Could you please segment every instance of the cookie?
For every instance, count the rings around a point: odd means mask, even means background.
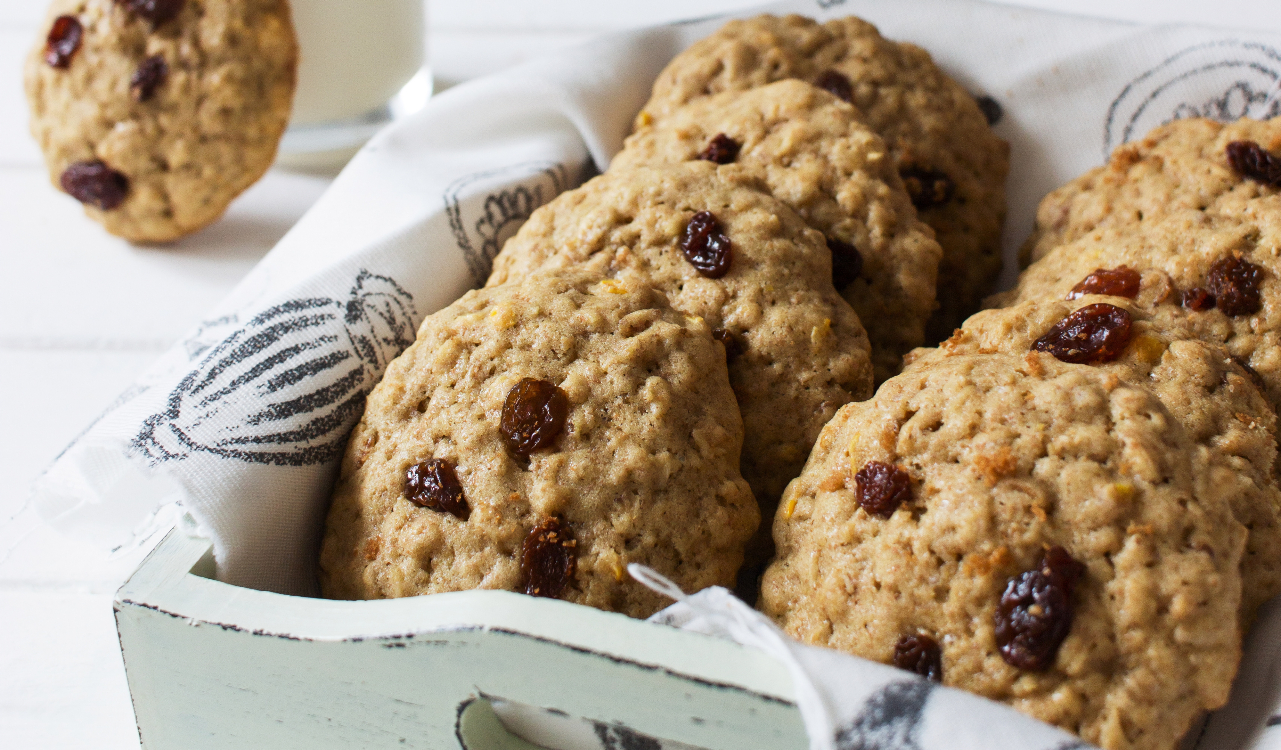
[[[351,437],[329,513],[321,556],[321,584],[326,597],[382,598],[474,589],[516,589],[644,618],[669,603],[625,574],[628,562],[649,565],[691,592],[712,585],[732,585],[747,541],[759,523],[757,506],[737,467],[743,433],[721,348],[706,322],[673,311],[661,294],[648,288],[573,272],[533,275],[523,282],[473,292],[424,320],[415,343],[390,365]]]
[[[260,178],[272,162],[289,117],[296,76],[297,48],[287,0],[229,0],[215,3],[192,0],[149,2],[113,0],[55,0],[39,41],[25,63],[25,87],[31,110],[31,131],[43,151],[52,182],[84,204],[86,213],[113,234],[141,243],[171,241],[207,225],[220,216],[233,198]]]
[[[1244,176],[1232,164],[1227,153],[1230,142],[1250,141],[1267,151],[1281,152],[1281,118],[1265,121],[1243,119],[1228,125],[1201,118],[1179,120],[1154,129],[1141,140],[1117,147],[1105,165],[1090,171],[1045,196],[1038,208],[1033,232],[1020,252],[1023,264],[1038,260],[1060,245],[1070,243],[1096,230],[1133,224],[1178,211],[1191,209],[1228,214],[1237,212],[1254,199],[1277,196],[1278,185]]]
[[[1154,395],[1098,368],[1062,363],[1046,353],[1016,357],[999,354],[948,357],[904,372],[883,385],[871,401],[846,406],[825,429],[803,474],[790,485],[773,527],[779,555],[764,577],[762,608],[797,639],[941,677],[943,683],[988,697],[1073,732],[1106,750],[1171,749],[1199,713],[1225,703],[1240,655],[1238,570],[1245,531],[1230,515],[1227,496],[1204,472],[1207,458]]]
[[[771,197],[762,183],[743,173],[721,173],[713,163],[700,161],[611,171],[537,209],[496,258],[488,287],[519,279],[539,268],[586,266],[601,274],[651,284],[667,295],[675,309],[703,319],[726,338],[730,377],[746,428],[741,472],[768,511],[790,480],[798,474],[822,426],[845,403],[870,396],[872,379],[868,341],[857,315],[831,285],[831,256],[823,237],[786,206]]]
[[[830,94],[800,81],[787,80],[744,91],[732,91],[693,100],[666,117],[636,131],[613,160],[611,169],[704,159],[723,164],[722,170],[751,170],[763,178],[773,196],[791,207],[812,227],[824,234],[833,252],[833,283],[858,314],[868,333],[877,383],[898,372],[903,354],[924,342],[925,323],[935,308],[935,283],[941,251],[930,229],[919,220],[882,139],[859,120],[858,110]]]
[[[886,40],[873,25],[852,16],[821,24],[800,16],[763,16],[731,22],[674,58],[654,84],[652,97],[637,117],[637,129],[667,117],[691,100],[727,91],[748,89],[791,77],[813,83],[849,101],[863,114],[863,121],[883,138],[924,222],[933,228],[944,253],[939,270],[938,311],[929,328],[934,341],[947,337],[987,292],[1001,270],[1001,233],[1005,212],[1004,184],[1008,169],[1008,145],[994,134],[976,100],[935,64],[928,53],[914,45]]]
[[[1057,326],[1083,309],[1105,304],[1125,311],[1130,321],[1128,341],[1114,360],[1093,363],[1100,371],[1113,373],[1129,384],[1149,389],[1179,422],[1192,441],[1207,450],[1215,483],[1226,489],[1234,517],[1249,531],[1241,565],[1242,584],[1241,623],[1245,631],[1259,606],[1281,592],[1281,494],[1273,474],[1276,457],[1276,417],[1250,374],[1220,346],[1180,337],[1180,331],[1163,329],[1142,307],[1125,298],[1087,295],[1072,300],[1052,299],[1026,302],[1010,308],[984,311],[972,316],[952,337],[937,349],[919,349],[909,355],[910,367],[919,367],[955,356],[995,352],[1015,356],[1025,356]]]
[[[1100,229],[1057,248],[1023,272],[1015,289],[991,299],[995,306],[1045,298],[1063,298],[1098,269],[1109,270],[1124,266],[1139,273],[1141,282],[1133,300],[1147,311],[1154,325],[1169,331],[1184,330],[1179,335],[1223,346],[1260,376],[1268,399],[1274,410],[1281,406],[1281,288],[1281,261],[1275,251],[1281,244],[1281,194],[1250,199],[1240,212],[1224,215],[1190,209],[1172,212],[1139,223]]]

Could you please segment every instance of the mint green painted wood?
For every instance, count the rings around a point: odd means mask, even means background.
[[[209,542],[172,532],[115,595],[117,625],[142,742],[145,750],[199,750],[218,748],[467,748],[471,750],[527,750],[533,747],[503,730],[485,700],[488,695],[711,750],[801,750],[808,746],[785,667],[766,654],[725,641],[571,604],[505,592],[483,591],[364,602],[342,602],[286,596],[235,587],[209,579]]]

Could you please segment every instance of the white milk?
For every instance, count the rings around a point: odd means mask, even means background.
[[[294,23],[300,44],[300,64],[291,125],[311,125],[352,119],[383,107],[422,68],[425,57],[425,0],[291,0]]]

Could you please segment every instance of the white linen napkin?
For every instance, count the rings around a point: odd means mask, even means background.
[[[329,489],[344,440],[387,362],[410,342],[421,319],[484,280],[494,254],[534,208],[578,183],[617,151],[656,74],[677,51],[721,25],[723,18],[618,34],[446,91],[419,113],[386,129],[355,158],[316,205],[215,311],[157,362],[60,456],[37,484],[31,508],[55,526],[108,550],[128,546],[159,525],[156,516],[176,500],[214,543],[219,578],[232,584],[292,594],[315,593],[315,556]],[[1048,190],[1102,161],[1112,148],[1176,117],[1259,118],[1281,114],[1274,92],[1281,83],[1281,35],[1178,26],[1156,27],[1107,22],[961,0],[793,0],[738,14],[797,12],[823,20],[852,12],[876,23],[887,37],[918,43],[972,92],[993,97],[1004,110],[995,130],[1012,145],[1005,284],[1015,277],[1013,253],[1031,226],[1035,205]],[[1200,747],[1244,748],[1262,731],[1257,747],[1281,747],[1281,734],[1260,728],[1279,702],[1276,646],[1281,614],[1274,605],[1256,625],[1233,703],[1209,722]],[[886,668],[822,652],[822,657],[796,656],[807,669],[837,663],[852,691],[886,682]],[[990,747],[994,737],[975,732],[975,745],[952,741],[954,748]]]

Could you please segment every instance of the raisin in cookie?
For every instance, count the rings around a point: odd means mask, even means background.
[[[1153,395],[1095,367],[1061,363],[1048,354],[956,356],[911,369],[885,383],[871,401],[846,406],[825,429],[803,474],[790,485],[773,527],[779,553],[762,583],[762,607],[789,633],[807,642],[939,675],[944,683],[980,694],[1076,733],[1107,750],[1171,750],[1197,714],[1225,703],[1240,654],[1238,569],[1245,532],[1228,511],[1228,500],[1204,472],[1206,457]]]
[[[641,279],[667,294],[676,310],[703,318],[725,338],[731,380],[744,420],[743,474],[767,511],[798,471],[823,425],[844,403],[871,395],[869,343],[857,316],[831,285],[831,256],[821,235],[808,227],[794,212],[770,196],[762,183],[743,173],[721,173],[713,163],[700,161],[611,171],[539,208],[497,256],[488,286],[502,284],[543,267],[589,266],[600,274]]]
[[[738,467],[742,430],[721,349],[705,322],[671,310],[663,296],[649,288],[572,272],[535,275],[520,283],[472,292],[423,322],[416,342],[389,366],[351,437],[329,514],[321,558],[322,590],[332,598],[382,598],[481,588],[526,591],[644,618],[667,604],[624,573],[630,561],[653,567],[688,590],[732,583],[760,515]]]
[[[54,0],[41,40],[26,62],[25,79],[33,134],[43,151],[53,183],[85,204],[85,212],[110,232],[135,242],[166,242],[194,231],[217,219],[234,197],[256,181],[270,166],[289,117],[294,88],[297,48],[287,0],[166,0],[159,2],[108,0]]]
[[[1181,331],[1161,327],[1144,308],[1123,297],[1082,295],[1070,300],[1054,299],[1026,302],[1009,308],[984,311],[973,316],[939,349],[919,349],[909,355],[910,367],[920,367],[952,356],[996,352],[1019,357],[1038,348],[1053,351],[1055,332],[1084,319],[1083,313],[1102,305],[1124,312],[1119,318],[1127,328],[1124,346],[1115,347],[1114,358],[1092,363],[1100,370],[1113,373],[1129,384],[1148,388],[1180,423],[1193,442],[1208,449],[1213,480],[1227,491],[1233,514],[1249,531],[1241,564],[1242,586],[1241,623],[1245,631],[1259,606],[1281,592],[1281,498],[1274,476],[1276,418],[1250,373],[1220,346],[1181,337]],[[1138,288],[1138,272],[1113,276],[1129,276],[1133,290]],[[1085,344],[1074,350],[1086,357]]]
[[[657,78],[651,98],[637,118],[638,128],[670,116],[676,109],[697,98],[726,91],[748,89],[791,77],[810,82],[856,105],[868,125],[883,138],[923,220],[934,229],[943,251],[938,292],[939,309],[930,326],[933,340],[944,339],[979,302],[1002,267],[1000,238],[1005,212],[1004,184],[1008,169],[1008,145],[994,134],[974,98],[935,64],[928,53],[915,45],[887,40],[870,24],[852,16],[821,23],[799,16],[764,16],[731,22],[677,56]]]
[[[1273,409],[1281,405],[1281,287],[1281,261],[1275,251],[1281,244],[1281,194],[1250,199],[1241,211],[1226,216],[1187,208],[1135,224],[1099,229],[1053,250],[1022,273],[1015,289],[991,299],[997,306],[1044,298],[1064,298],[1098,270],[1126,267],[1140,274],[1140,284],[1132,299],[1149,313],[1154,325],[1224,347],[1260,376]]]
[[[1141,140],[1116,147],[1106,165],[1090,171],[1048,194],[1039,205],[1033,232],[1021,250],[1021,260],[1025,263],[1041,259],[1055,247],[1075,240],[1098,229],[1138,223],[1176,211],[1192,209],[1232,215],[1256,198],[1276,196],[1281,188],[1281,161],[1275,162],[1273,177],[1249,166],[1267,160],[1241,146],[1231,149],[1237,156],[1229,155],[1229,143],[1250,143],[1263,152],[1281,151],[1281,118],[1265,121],[1243,119],[1228,125],[1201,118],[1192,118],[1157,127]]]
[[[702,159],[723,165],[722,170],[752,170],[763,178],[773,196],[793,208],[809,225],[824,234],[833,253],[833,283],[856,310],[868,333],[877,383],[898,372],[903,354],[924,342],[925,323],[935,308],[935,283],[941,250],[930,229],[920,222],[882,139],[860,121],[858,111],[827,92],[799,81],[787,80],[745,91],[732,91],[694,100],[653,124],[637,129],[611,164],[611,169]]]

